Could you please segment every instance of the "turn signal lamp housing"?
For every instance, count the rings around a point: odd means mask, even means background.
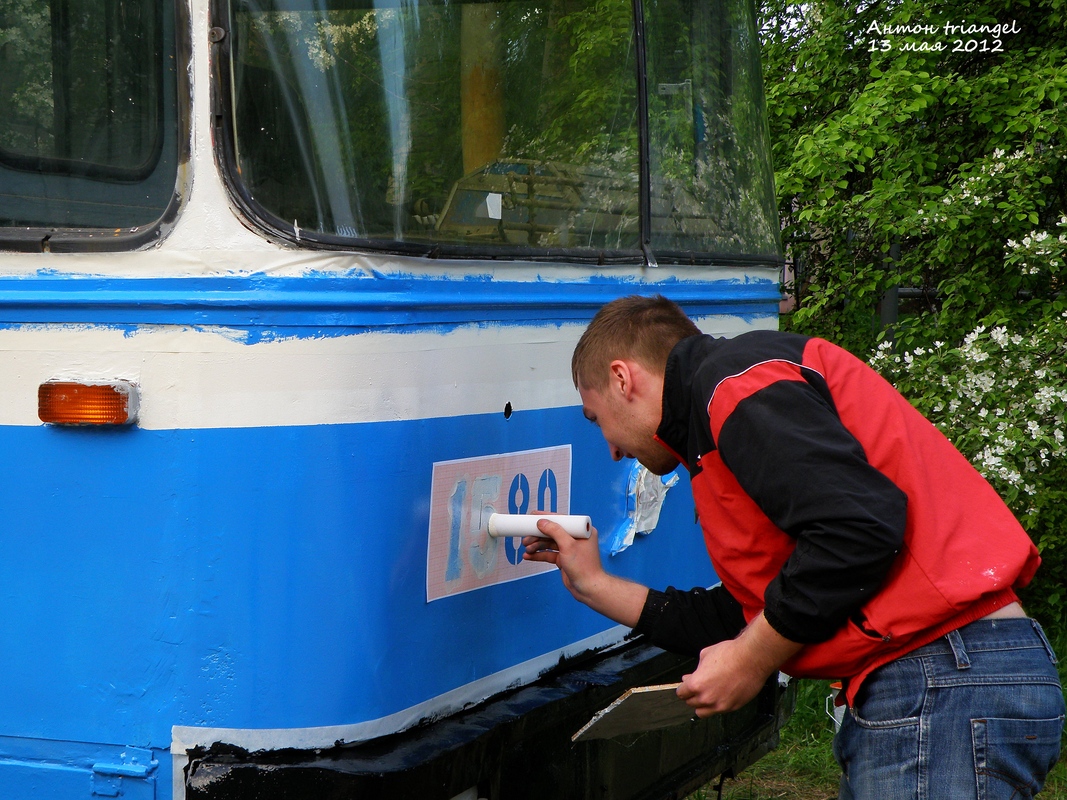
[[[127,381],[118,381],[95,383],[57,380],[40,384],[38,392],[38,416],[45,423],[60,425],[106,426],[113,425],[129,425],[136,422],[139,403],[137,386]]]

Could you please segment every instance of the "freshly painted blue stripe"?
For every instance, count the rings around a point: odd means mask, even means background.
[[[587,320],[602,304],[623,294],[664,293],[695,315],[722,313],[753,319],[775,313],[780,296],[777,280],[744,277],[708,281],[671,279],[659,282],[594,278],[586,282],[511,282],[476,279],[437,279],[317,276],[294,277],[124,278],[80,277],[64,274],[40,274],[32,276],[0,278],[0,326],[47,323],[87,323],[121,327],[155,323],[200,326],[231,326],[255,328],[287,326],[286,336],[329,336],[373,328],[416,330],[428,328],[448,329],[473,323],[535,325],[557,325],[562,322]],[[277,334],[249,331],[249,341]]]
[[[278,728],[349,724],[383,717],[613,626],[572,599],[552,572],[427,603],[425,589],[429,497],[433,462],[571,443],[573,449],[572,510],[589,514],[607,531],[625,518],[627,465],[612,463],[597,430],[572,408],[401,422],[275,428],[154,431],[0,427],[5,467],[0,484],[0,703],[4,735],[67,742],[121,742],[165,750],[172,725],[251,728]],[[668,494],[659,530],[609,561],[612,571],[655,585],[707,585],[715,581],[694,518],[685,479]]]

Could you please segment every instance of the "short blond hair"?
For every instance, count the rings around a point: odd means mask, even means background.
[[[680,340],[702,333],[678,305],[661,295],[649,297],[636,295],[616,299],[603,306],[594,317],[576,345],[571,362],[572,378],[576,386],[600,391],[609,379],[609,366],[615,359],[626,359],[635,361],[651,371],[663,375],[669,353]]]

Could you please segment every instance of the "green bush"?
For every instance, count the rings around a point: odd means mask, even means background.
[[[1031,614],[1040,620],[1056,639],[1067,633],[1067,599],[1063,588],[1067,582],[1067,422],[1067,304],[1049,303],[1045,313],[1025,326],[994,318],[975,328],[957,347],[938,342],[895,354],[887,341],[882,344],[871,361],[922,413],[935,423],[1000,493],[1042,551],[1043,565],[1023,598]]]
[[[783,240],[796,270],[786,286],[798,304],[784,325],[798,332],[825,337],[863,356],[876,352],[873,362],[963,451],[1003,496],[1041,549],[1044,563],[1024,601],[1054,636],[1067,633],[1067,532],[1064,527],[1067,460],[1063,449],[1064,421],[1067,254],[1067,64],[1067,0],[943,0],[870,3],[863,0],[760,0],[761,47]],[[958,47],[950,34],[962,20],[1004,32],[988,51]],[[904,289],[890,336],[881,330],[881,302],[893,288]],[[875,352],[880,336],[893,340],[896,352],[888,343]]]
[[[1057,297],[1063,288],[1062,226],[1067,210],[1067,48],[1064,0],[939,0],[872,3],[861,0],[759,0],[764,74],[783,241],[797,264],[797,277],[789,286],[800,302],[790,324],[802,332],[823,336],[858,353],[869,352],[878,339],[878,302],[893,286],[917,291],[905,304],[895,338],[910,347],[938,338],[954,343],[993,313],[1015,313]],[[961,21],[989,26],[1010,22],[1010,31],[989,51],[964,52],[945,31]],[[927,34],[887,34],[893,29],[935,31]]]

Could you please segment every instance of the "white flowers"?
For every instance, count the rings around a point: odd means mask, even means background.
[[[1046,270],[1062,267],[1067,261],[1067,233],[1061,233],[1058,237],[1046,230],[1033,230],[1020,241],[1012,239],[1006,240],[1006,263],[1015,265],[1023,275],[1037,275]],[[1056,223],[1058,227],[1067,227],[1067,216],[1061,216],[1060,220]]]
[[[1012,330],[1010,325],[978,326],[956,347],[949,347],[942,341],[896,354],[889,343],[883,342],[870,360],[971,459],[978,470],[994,485],[1022,518],[1032,520],[1044,510],[1059,507],[1067,480],[1067,312],[1055,312],[1026,330]],[[1050,237],[1032,236],[1030,246],[1049,241]]]

